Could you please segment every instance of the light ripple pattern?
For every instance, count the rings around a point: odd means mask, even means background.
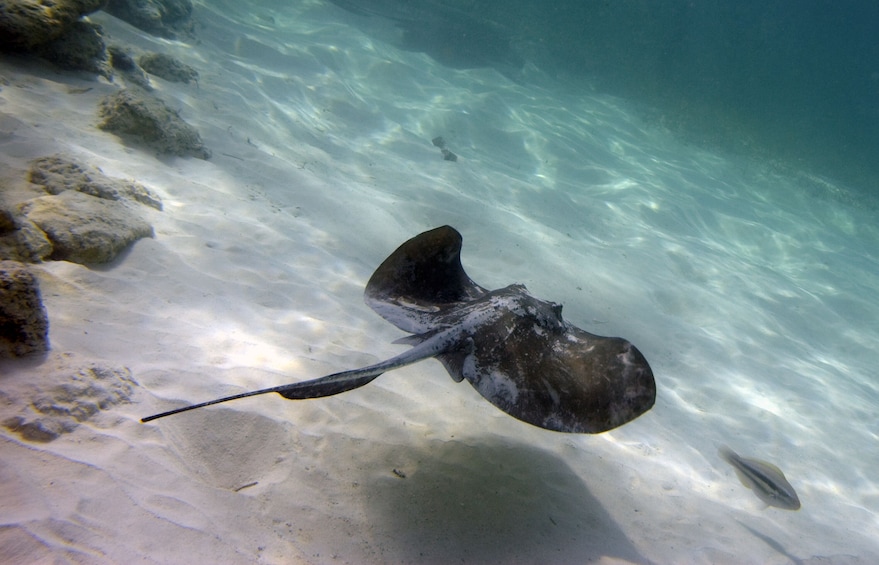
[[[156,92],[200,131],[212,160],[160,158],[94,128],[96,102],[119,86],[0,58],[0,156],[4,181],[23,178],[30,159],[62,151],[122,178],[135,178],[162,196],[166,209],[149,212],[157,237],[140,241],[117,263],[101,269],[54,261],[36,266],[51,321],[52,352],[45,360],[0,363],[3,399],[44,381],[66,352],[130,369],[139,386],[131,403],[106,410],[49,444],[30,444],[4,428],[0,434],[0,560],[10,562],[145,563],[563,563],[866,563],[879,562],[879,418],[879,323],[879,227],[875,210],[831,197],[842,187],[682,143],[656,124],[645,123],[624,100],[571,89],[529,66],[517,83],[490,69],[450,70],[419,53],[401,51],[364,30],[365,21],[323,2],[242,2],[214,0],[196,5],[198,43],[152,38],[101,12],[92,16],[114,40],[139,50],[167,52],[199,70],[197,86],[153,80]],[[469,274],[489,288],[524,282],[532,294],[561,301],[570,322],[600,335],[624,335],[646,355],[657,377],[658,404],[639,420],[601,436],[571,436],[532,428],[497,411],[468,387],[452,382],[439,365],[419,364],[384,376],[368,387],[315,402],[255,397],[142,426],[138,418],[169,407],[367,365],[400,352],[399,333],[364,306],[361,292],[371,272],[393,248],[417,233],[448,223],[467,240],[463,260]],[[716,455],[719,443],[781,466],[804,505],[797,513],[763,508]],[[442,135],[459,160],[444,162],[430,139]],[[17,179],[8,193],[29,190]]]

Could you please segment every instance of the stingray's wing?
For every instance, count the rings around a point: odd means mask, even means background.
[[[468,277],[462,266],[460,256],[463,237],[452,227],[444,226],[420,234],[405,242],[388,257],[376,270],[367,284],[365,291],[365,302],[382,317],[399,328],[410,333],[424,333],[436,328],[438,314],[458,304],[476,299],[488,292]]]

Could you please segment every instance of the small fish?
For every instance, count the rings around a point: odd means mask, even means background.
[[[768,505],[787,510],[799,510],[800,502],[794,489],[785,477],[783,472],[773,464],[755,459],[741,457],[726,446],[720,446],[718,455],[733,466],[742,484],[754,491],[758,498]]]

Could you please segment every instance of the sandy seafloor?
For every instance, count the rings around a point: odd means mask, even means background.
[[[18,59],[1,59],[0,154],[4,176],[23,176],[32,158],[63,152],[117,177],[136,179],[163,196],[164,212],[149,212],[156,232],[110,266],[94,268],[58,261],[36,266],[51,323],[52,354],[45,360],[0,364],[3,391],[41,382],[63,356],[129,367],[139,385],[131,402],[103,412],[51,443],[28,443],[4,429],[0,441],[0,561],[12,563],[879,563],[879,380],[879,226],[877,210],[844,201],[755,161],[725,157],[680,142],[611,96],[566,91],[530,67],[516,83],[492,70],[453,70],[371,38],[353,25],[354,16],[316,1],[273,8],[228,0],[197,4],[197,43],[154,39],[104,14],[95,15],[112,41],[175,55],[201,72],[198,86],[153,80],[157,93],[202,132],[212,160],[160,157],[96,129],[98,100],[120,86]],[[654,367],[658,401],[648,414],[612,432],[594,436],[546,432],[506,416],[432,360],[386,374],[367,387],[327,399],[292,402],[275,395],[251,398],[141,425],[138,418],[181,405],[366,365],[403,351],[391,341],[404,335],[363,305],[362,290],[373,269],[404,239],[446,223],[464,233],[464,265],[474,280],[491,289],[520,281],[536,296],[564,303],[566,319],[592,333],[623,336],[635,343]],[[765,508],[716,454],[721,443],[780,465],[801,496],[801,511]],[[445,163],[430,140],[441,134],[461,159]]]

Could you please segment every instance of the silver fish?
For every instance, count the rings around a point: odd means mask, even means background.
[[[733,466],[742,484],[754,491],[758,498],[768,505],[787,510],[798,510],[801,505],[795,490],[787,480],[783,472],[773,464],[755,459],[741,457],[726,446],[720,446],[719,455],[726,461]]]

